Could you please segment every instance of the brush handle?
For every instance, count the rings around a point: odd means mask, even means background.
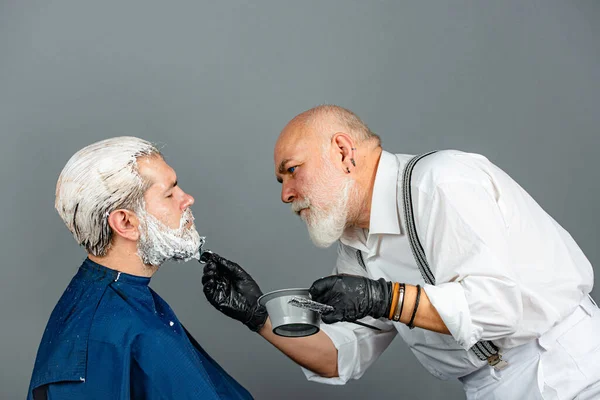
[[[381,331],[381,329],[372,325],[368,324],[358,321],[354,321],[353,323],[358,325],[373,329],[379,331]]]

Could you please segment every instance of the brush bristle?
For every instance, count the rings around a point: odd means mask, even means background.
[[[316,312],[323,313],[335,310],[333,307],[325,304],[319,303],[309,299],[300,297],[294,297],[288,301],[288,304],[301,308],[310,310]]]

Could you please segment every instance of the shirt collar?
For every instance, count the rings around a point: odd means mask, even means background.
[[[83,263],[80,268],[81,273],[85,276],[86,279],[102,280],[107,279],[111,281],[143,286],[148,286],[150,282],[151,278],[132,275],[108,268],[87,258]]]
[[[400,167],[399,162],[396,156],[383,150],[380,157],[377,169],[371,201],[370,222],[368,233],[366,237],[361,228],[351,228],[346,231],[340,239],[342,243],[364,251],[368,251],[370,256],[376,250],[374,245],[375,235],[388,234],[401,234],[400,215],[398,208],[397,199],[399,187],[399,171]]]
[[[400,228],[397,198],[399,174],[399,167],[397,158],[392,154],[385,151],[382,151],[377,170],[371,202],[370,220],[369,235],[376,234],[401,234]]]

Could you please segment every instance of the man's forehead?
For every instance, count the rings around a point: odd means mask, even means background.
[[[138,158],[137,162],[139,174],[144,178],[148,180],[153,184],[168,184],[172,181],[176,180],[176,174],[173,168],[168,165],[163,158],[154,156],[148,157],[147,156]]]
[[[276,144],[274,154],[274,159],[276,167],[284,160],[296,157],[310,150],[317,145],[317,137],[312,130],[305,126],[300,126],[296,125],[288,125],[282,132]]]

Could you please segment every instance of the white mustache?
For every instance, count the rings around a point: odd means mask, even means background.
[[[187,208],[182,215],[182,216],[180,220],[180,229],[185,227],[189,222],[193,222],[195,219],[192,212],[190,208]]]
[[[295,214],[299,214],[300,211],[304,209],[309,208],[311,204],[309,198],[304,198],[306,199],[296,201],[291,204],[291,209]]]

